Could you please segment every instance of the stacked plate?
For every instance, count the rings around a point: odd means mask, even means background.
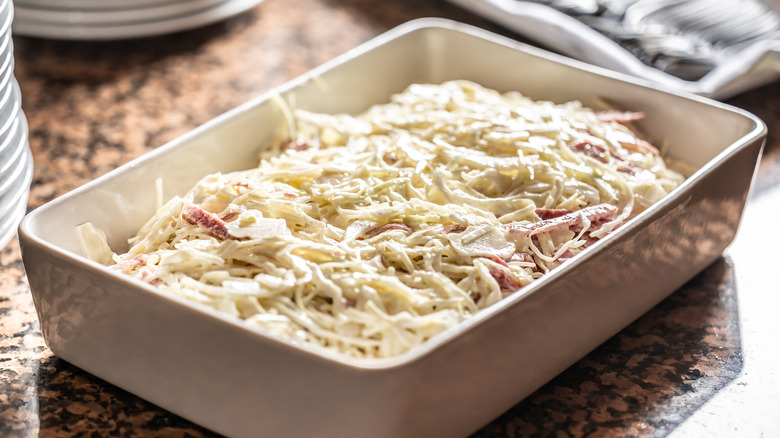
[[[243,12],[261,2],[263,0],[15,0],[16,16],[13,29],[15,34],[48,38],[76,40],[107,40],[150,36],[191,29],[218,21]]]
[[[14,75],[14,67],[13,44],[11,34],[11,24],[13,20],[13,5],[11,0],[0,0],[0,248],[4,247],[15,234],[18,225],[26,211],[33,169],[33,161],[28,141],[28,129],[26,120],[21,108],[21,93]]]

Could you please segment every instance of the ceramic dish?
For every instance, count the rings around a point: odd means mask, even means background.
[[[407,23],[262,96],[227,113],[172,142],[28,214],[19,226],[23,258],[44,338],[55,355],[107,381],[201,425],[228,436],[409,437],[465,436],[495,418],[665,298],[721,255],[736,233],[766,131],[762,122],[748,113],[706,99],[649,88],[630,78],[580,63],[465,25],[438,19],[425,19]],[[165,198],[186,192],[204,174],[253,167],[259,150],[266,148],[285,123],[276,95],[294,102],[298,108],[328,113],[360,113],[414,83],[436,83],[451,79],[468,79],[500,91],[517,90],[533,98],[562,102],[576,99],[593,108],[601,98],[623,108],[648,114],[639,127],[653,138],[666,140],[671,155],[696,167],[695,173],[677,190],[616,231],[538,281],[406,353],[388,359],[356,360],[281,340],[214,311],[161,292],[151,286],[113,272],[85,258],[75,226],[88,221],[106,232],[110,246],[119,251],[155,209],[155,179],[161,178]]]
[[[11,121],[11,126],[4,133],[0,135],[0,167],[4,168],[6,162],[12,160],[12,157],[18,153],[18,149],[22,148],[18,140],[20,136],[19,124],[21,124],[17,118]]]
[[[223,20],[246,11],[260,3],[263,0],[223,0],[211,6],[172,16],[159,15],[136,20],[110,21],[96,21],[94,15],[87,15],[91,18],[86,21],[78,19],[69,20],[46,21],[51,15],[41,16],[36,10],[17,5],[17,17],[13,23],[14,33],[20,35],[71,40],[110,40],[153,36],[192,29]],[[158,11],[167,10],[168,6],[159,6]],[[116,19],[122,15],[111,17]],[[80,17],[77,13],[74,17]]]
[[[6,152],[0,155],[2,159],[0,162],[0,218],[4,215],[8,206],[12,204],[16,197],[23,187],[29,189],[31,175],[33,162],[31,152],[29,147],[27,130],[28,130],[27,122],[23,115],[16,118],[8,137],[8,147],[3,143],[0,147],[5,147]]]
[[[4,247],[15,234],[17,230],[17,226],[26,212],[31,180],[33,175],[33,163],[32,156],[28,147],[24,152],[23,174],[16,182],[15,186],[6,194],[0,195],[0,237],[0,248]]]
[[[26,153],[29,149],[23,146],[26,146],[17,140],[13,153],[3,158],[5,160],[0,163],[0,197],[4,194],[22,177],[27,159]]]
[[[9,73],[11,77],[7,86],[0,90],[0,136],[5,136],[13,122],[21,112],[21,93],[17,82],[13,75]]]
[[[0,0],[0,32],[4,37],[9,30],[12,24],[13,18],[13,12],[14,10],[12,2],[9,0]]]
[[[29,190],[21,194],[16,204],[10,207],[5,212],[5,216],[0,217],[0,248],[4,248],[17,232],[16,227],[26,213],[27,202],[27,198],[29,194]]]
[[[225,2],[225,0],[191,0],[183,2],[142,7],[130,6],[124,9],[96,10],[81,8],[69,10],[59,9],[30,8],[17,5],[16,10],[16,19],[37,21],[50,23],[54,25],[64,26],[82,25],[86,26],[93,25],[107,25],[111,23],[125,24],[140,21],[160,21],[193,14],[208,9]]]
[[[4,214],[12,209],[17,205],[24,193],[29,192],[30,183],[32,178],[33,166],[33,162],[32,155],[29,148],[24,148],[17,162],[17,169],[14,173],[14,178],[10,180],[0,193],[0,210]]]
[[[11,0],[0,0],[0,22],[5,23],[5,21],[8,17],[9,13],[10,14],[12,9],[11,4],[12,4]]]
[[[24,151],[29,150],[27,135],[27,126],[25,117],[15,117],[9,130],[2,135],[2,140],[0,143],[0,194],[2,194],[10,182],[16,178],[21,172],[19,163],[22,158]]]
[[[0,61],[0,75],[4,75],[8,69],[13,70],[13,45],[12,38],[10,32],[6,32],[0,39],[0,57],[2,57],[2,61]]]
[[[28,142],[26,120],[21,110],[21,93],[14,75],[13,43],[11,33],[11,26],[13,19],[13,3],[9,0],[0,0],[0,247],[4,247],[14,235],[18,225],[26,210],[28,196],[32,177],[33,161]]]
[[[44,8],[52,10],[69,10],[80,9],[105,10],[116,10],[165,5],[175,3],[185,3],[191,0],[16,0],[14,4],[34,8]]]

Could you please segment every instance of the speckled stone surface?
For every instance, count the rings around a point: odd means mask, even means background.
[[[292,78],[405,21],[424,16],[447,17],[510,35],[505,31],[444,1],[267,0],[247,13],[201,29],[159,37],[119,42],[62,42],[15,37],[16,75],[21,87],[36,167],[28,209],[33,209],[182,134],[221,113]],[[750,397],[771,411],[780,411],[775,367],[780,361],[776,349],[777,326],[759,310],[762,293],[778,291],[770,276],[739,277],[748,264],[777,264],[773,259],[750,260],[737,251],[727,254],[670,297],[526,399],[476,433],[475,437],[534,436],[663,436],[680,431],[710,435],[780,436],[780,420],[766,421],[762,413],[738,401],[748,393],[740,387],[753,388]],[[0,251],[0,436],[213,436],[208,431],[117,388],[53,356],[43,342],[22,264],[16,239]],[[751,201],[750,217],[762,217],[760,206],[780,202],[780,141],[775,133],[780,127],[780,83],[740,95],[728,102],[758,114],[768,124],[770,135]],[[734,418],[717,418],[717,431],[707,430],[722,409]]]

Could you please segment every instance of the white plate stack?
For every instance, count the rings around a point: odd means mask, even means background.
[[[18,225],[26,211],[33,171],[33,160],[28,141],[28,128],[26,119],[21,108],[21,93],[14,74],[14,61],[11,25],[14,14],[12,0],[0,0],[0,248],[4,247],[15,234]]]
[[[14,34],[47,38],[75,40],[108,40],[151,36],[190,29],[216,22],[245,11],[263,0],[15,0],[16,15],[14,30]]]

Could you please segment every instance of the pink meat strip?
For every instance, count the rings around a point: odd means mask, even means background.
[[[617,211],[617,207],[607,204],[598,204],[600,205],[590,206],[577,211],[552,218],[528,224],[512,223],[507,226],[509,233],[519,234],[529,236],[537,230],[544,228],[545,232],[562,229],[569,229],[575,232],[581,231],[583,223],[582,219],[583,215],[590,221],[590,225],[589,229],[597,229],[607,222],[613,219]]]
[[[532,255],[531,254],[526,252],[521,252],[523,253],[515,253],[510,257],[509,261],[511,262],[515,262],[515,261],[519,262],[534,263],[535,265],[535,262]]]
[[[568,147],[575,152],[581,153],[597,160],[602,163],[606,163],[609,161],[610,151],[606,147],[587,141],[580,141],[569,144]]]
[[[633,175],[639,171],[638,167],[628,162],[613,151],[609,150],[604,146],[587,141],[578,141],[568,145],[569,148],[575,152],[580,153],[595,159],[602,163],[608,163],[610,157],[621,164],[616,170]],[[628,150],[634,152],[660,154],[654,146],[647,142],[638,138],[634,138],[633,142],[621,142],[621,145]]]
[[[597,119],[602,122],[611,122],[626,123],[643,119],[645,118],[645,114],[641,112],[608,111],[597,112],[596,115]]]
[[[466,227],[460,224],[454,224],[443,227],[443,232],[448,233],[459,233],[465,230],[467,228]]]
[[[389,230],[402,230],[407,231],[411,230],[411,227],[405,224],[401,223],[389,223],[369,230],[365,232],[365,235],[370,238]]]
[[[619,172],[625,173],[631,175],[635,175],[642,169],[630,163],[627,162],[622,164],[616,169]]]
[[[186,221],[204,228],[208,230],[213,235],[223,240],[229,238],[228,230],[225,222],[216,215],[206,211],[199,207],[191,205],[184,209],[182,216]]]
[[[507,270],[503,268],[491,267],[489,271],[491,275],[497,282],[502,293],[511,293],[516,291],[521,288],[521,284],[511,276]]]
[[[506,268],[510,268],[507,262],[496,255],[492,255],[491,257],[485,257],[502,266],[503,267],[496,267],[494,266],[489,268],[489,272],[499,285],[500,290],[504,293],[511,293],[519,290],[522,286],[509,272]]]
[[[648,142],[644,140],[635,137],[631,142],[624,141],[620,141],[621,146],[628,150],[633,152],[646,153],[651,153],[656,155],[660,154],[659,150],[654,146]]]
[[[227,222],[232,220],[239,216],[240,213],[238,212],[231,212],[221,217],[221,219],[222,221]]]
[[[110,267],[110,269],[118,271],[125,272],[137,267],[145,266],[147,264],[149,257],[147,254],[139,254],[128,260],[118,263]]]
[[[558,259],[558,261],[563,261],[571,258],[575,255],[570,251],[572,250],[568,249],[562,253]],[[563,246],[563,243],[557,246],[553,252],[553,253],[557,253]]]
[[[535,209],[535,214],[542,220],[546,220],[556,218],[573,212],[573,210],[567,209],[556,209],[540,208]]]
[[[283,149],[289,149],[297,151],[303,151],[309,149],[310,145],[305,142],[301,141],[293,140],[288,140],[281,145]]]

